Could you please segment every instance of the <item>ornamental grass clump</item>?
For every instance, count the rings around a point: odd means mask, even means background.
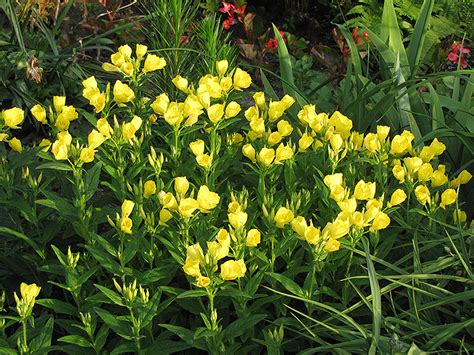
[[[9,218],[1,220],[0,233],[19,237],[25,243],[12,249],[14,260],[29,260],[34,275],[13,268],[8,274],[18,280],[35,278],[35,284],[21,286],[22,299],[15,295],[19,317],[3,315],[3,348],[42,352],[52,344],[65,353],[83,348],[97,352],[158,352],[170,345],[176,352],[192,348],[214,353],[276,349],[287,351],[286,339],[297,350],[349,340],[336,334],[350,317],[364,335],[352,335],[361,349],[368,349],[374,340],[380,349],[386,348],[379,335],[392,336],[388,327],[376,332],[356,315],[328,318],[320,304],[337,313],[368,305],[368,295],[379,289],[372,262],[393,265],[392,272],[410,268],[403,252],[422,237],[416,228],[422,224],[425,237],[448,233],[471,234],[460,192],[473,176],[466,170],[458,172],[442,162],[446,146],[437,138],[423,146],[414,144],[414,135],[408,131],[391,132],[389,127],[378,125],[375,132],[355,132],[351,119],[338,111],[331,113],[318,112],[314,105],[299,107],[289,94],[275,100],[262,91],[251,92],[252,78],[241,68],[231,68],[226,60],[216,61],[216,75],[209,74],[192,83],[183,73],[168,79],[179,91],[150,97],[145,86],[150,73],[158,72],[168,64],[163,58],[148,52],[147,46],[137,45],[135,51],[125,44],[102,66],[118,78],[109,84],[90,76],[83,81],[83,93],[90,110],[76,109],[64,96],[27,108],[14,107],[1,112],[0,138],[12,148],[1,146],[2,209]],[[46,137],[23,146],[12,136],[26,118],[43,127]],[[328,324],[320,338],[304,335],[304,328],[313,333],[311,321],[322,318]],[[469,266],[457,267],[457,281],[468,280]],[[430,250],[417,261],[424,264],[424,257],[443,258],[443,250]],[[456,238],[450,247],[463,250],[465,239]],[[22,324],[24,334],[16,344],[17,323]],[[363,257],[367,257],[370,282],[363,277],[367,274]],[[34,317],[43,329],[26,323]],[[412,340],[405,339],[401,346],[409,346]]]

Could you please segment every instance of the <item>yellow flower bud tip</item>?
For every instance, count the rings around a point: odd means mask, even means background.
[[[228,68],[229,64],[227,60],[221,60],[216,63],[216,69],[218,74],[220,75],[224,75]]]
[[[151,180],[149,180],[144,183],[144,191],[143,195],[146,199],[147,198],[155,194],[156,192],[156,185],[155,181]]]
[[[20,128],[19,126],[23,121],[25,117],[24,115],[24,111],[20,108],[16,107],[3,111],[2,117],[4,121],[7,126],[13,129],[16,129]]]

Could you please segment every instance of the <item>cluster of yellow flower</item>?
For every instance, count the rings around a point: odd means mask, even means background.
[[[26,284],[27,283],[22,282],[20,286],[20,294],[21,298],[20,299],[14,291],[14,297],[17,305],[16,308],[19,315],[22,319],[26,319],[31,313],[33,308],[36,301],[36,298],[39,294],[41,287],[39,287],[34,283],[30,285]]]
[[[11,129],[19,129],[21,125],[25,118],[24,111],[20,108],[14,107],[1,112],[3,113],[1,115],[2,120],[0,120],[0,142],[4,141],[7,142],[12,149],[17,152],[22,152],[22,146],[21,142],[18,138],[14,137],[9,139],[9,134],[3,131],[4,125]]]
[[[214,272],[218,270],[218,261],[228,256],[231,239],[228,231],[224,229],[220,229],[214,241],[207,242],[207,252],[205,256],[199,243],[187,247],[186,261],[183,267],[184,272],[188,275],[196,278],[196,285],[199,287],[208,287],[212,281],[210,277]],[[243,259],[237,260],[228,260],[220,265],[221,271],[219,276],[223,280],[234,280],[244,276],[247,270]]]
[[[174,127],[178,127],[182,123],[187,126],[191,126],[197,122],[198,118],[205,110],[208,118],[211,124],[218,124],[221,120],[234,117],[240,112],[241,108],[237,102],[233,101],[226,103],[226,99],[229,93],[233,90],[240,90],[247,88],[251,85],[251,78],[249,74],[239,68],[235,69],[226,75],[228,68],[228,62],[224,60],[216,63],[216,68],[219,76],[213,76],[209,74],[200,79],[196,88],[184,77],[177,75],[172,81],[175,86],[181,91],[187,95],[183,102],[174,101],[170,102],[169,96],[165,93],[158,95],[151,105],[151,107],[156,114],[162,116],[167,123]],[[214,103],[210,100],[220,100],[220,102]]]

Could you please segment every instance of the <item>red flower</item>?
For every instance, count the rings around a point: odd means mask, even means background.
[[[464,54],[468,54],[470,53],[470,49],[466,47],[464,47],[462,43],[459,41],[454,41],[450,48],[451,48],[451,52],[448,55],[448,60],[456,64],[460,63],[459,64],[462,69],[468,68],[468,64],[464,56]]]
[[[236,13],[238,21],[243,22],[243,19],[245,15],[246,4],[242,5],[236,5],[226,2],[222,1],[221,3],[223,7],[219,8],[219,12],[223,13],[228,15],[228,19],[224,20],[223,25],[224,29],[228,30],[233,25],[237,23],[237,21],[235,18]]]
[[[224,6],[218,10],[218,11],[222,13],[227,14],[230,16],[233,16],[233,14],[235,7],[234,5],[226,2],[222,1],[222,3],[220,3]]]

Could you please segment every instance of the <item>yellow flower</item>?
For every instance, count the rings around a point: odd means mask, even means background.
[[[250,127],[255,133],[259,134],[263,134],[265,131],[265,124],[263,119],[262,118],[258,118],[256,119],[252,119],[252,121],[250,121]]]
[[[118,48],[119,53],[123,55],[126,59],[130,59],[132,54],[132,50],[130,46],[126,44],[127,45],[123,45]]]
[[[106,102],[106,94],[104,93],[95,93],[91,98],[89,103],[94,107],[94,111],[97,113],[99,113],[104,109]]]
[[[220,85],[221,91],[225,92],[229,91],[232,87],[233,82],[231,77],[228,76],[226,77],[221,78],[220,83]]]
[[[198,139],[193,142],[189,143],[189,149],[191,149],[191,152],[196,156],[203,154],[204,154],[204,142],[202,139]]]
[[[329,239],[328,239],[324,247],[324,251],[329,252],[327,253],[338,251],[340,248],[340,243],[338,240],[331,238]]]
[[[352,198],[341,201],[337,202],[337,203],[341,210],[343,212],[351,214],[355,212],[357,208],[357,202],[355,198]]]
[[[120,221],[120,227],[122,232],[126,234],[132,234],[132,230],[133,222],[129,217],[122,217]]]
[[[274,149],[270,148],[262,148],[262,149],[258,154],[258,161],[265,166],[267,166],[267,167],[271,165],[275,157],[275,153]]]
[[[228,68],[229,64],[227,60],[222,60],[217,62],[216,63],[216,69],[218,74],[220,75],[224,75]]]
[[[155,101],[151,104],[151,107],[155,113],[160,115],[164,115],[168,108],[168,106],[170,102],[168,95],[164,93],[156,97]]]
[[[444,209],[445,209],[446,206],[449,205],[453,204],[456,200],[457,198],[457,194],[455,190],[451,188],[447,188],[441,195],[441,200],[440,207]]]
[[[251,85],[252,81],[252,80],[249,74],[239,68],[237,68],[234,73],[233,78],[233,84],[235,89],[239,91],[247,88]]]
[[[430,161],[434,158],[434,152],[432,148],[428,146],[424,146],[421,151],[419,155],[420,158],[426,163]]]
[[[246,222],[247,222],[248,216],[249,215],[245,212],[241,211],[236,211],[236,212],[228,214],[229,224],[235,229],[239,229],[244,227]]]
[[[242,148],[242,154],[249,159],[254,163],[256,162],[256,152],[254,148],[251,144],[245,144]]]
[[[284,120],[280,120],[277,124],[277,128],[279,133],[284,137],[291,135],[293,128],[292,126],[288,121]]]
[[[159,197],[160,201],[164,208],[171,210],[175,210],[178,209],[178,204],[176,199],[172,193],[168,192],[169,193],[160,193]]]
[[[462,223],[466,221],[467,220],[467,216],[466,212],[459,209],[455,209],[453,212],[453,219],[456,224],[459,220],[459,223]]]
[[[22,282],[20,286],[20,293],[23,300],[29,307],[33,307],[36,298],[39,294],[42,287],[38,287],[35,283],[29,285],[23,282]]]
[[[236,116],[240,113],[241,109],[241,107],[237,102],[233,101],[229,102],[231,103],[228,103],[225,109],[225,118],[232,118]]]
[[[344,141],[341,135],[339,134],[333,134],[332,136],[331,134],[330,140],[331,148],[335,151],[337,152],[338,151],[343,147]]]
[[[236,201],[231,201],[228,205],[228,213],[235,213],[243,210],[241,205]]]
[[[205,185],[204,185],[200,187],[200,188],[197,195],[197,200],[201,211],[206,211],[214,209],[219,204],[220,198],[218,194],[209,190],[209,188]]]
[[[6,138],[8,138],[8,134],[4,133],[0,133],[0,142],[5,141],[9,140]]]
[[[397,189],[392,193],[390,201],[388,204],[388,207],[390,207],[398,205],[402,203],[406,200],[407,196],[403,189]]]
[[[113,129],[105,118],[100,118],[102,119],[97,120],[96,126],[98,130],[103,136],[106,139],[111,137],[111,133],[113,133]]]
[[[323,180],[325,184],[330,190],[334,190],[336,187],[337,186],[342,186],[343,184],[343,174],[341,173],[335,173],[337,174],[327,175],[325,176]]]
[[[129,217],[132,212],[134,208],[135,204],[133,201],[125,199],[122,204],[121,209],[121,216],[124,217]]]
[[[380,150],[381,146],[380,141],[377,135],[373,133],[369,133],[365,136],[364,141],[364,146],[370,153],[374,153]]]
[[[283,138],[281,134],[277,131],[276,132],[272,132],[268,137],[267,142],[270,147],[281,142],[282,138]]]
[[[293,150],[289,145],[285,145],[282,143],[276,148],[275,163],[277,164],[285,160],[291,159],[292,158],[294,154]]]
[[[186,93],[188,92],[188,81],[187,79],[182,77],[179,75],[176,76],[176,77],[172,79],[173,84],[180,90]]]
[[[408,131],[405,130],[401,135],[396,135],[393,139],[391,143],[391,148],[390,152],[395,155],[403,155],[410,151],[412,149],[412,145],[411,142],[413,141],[414,137],[412,133]]]
[[[206,261],[209,257],[213,259],[214,263],[217,261],[222,259],[228,256],[229,252],[229,247],[230,243],[228,244],[222,244],[218,242],[214,241],[210,241],[212,242],[207,242],[208,252],[206,256]]]
[[[192,198],[185,198],[180,201],[178,209],[179,213],[185,218],[190,218],[195,211],[197,209],[200,207],[198,201]]]
[[[163,225],[167,223],[173,216],[170,211],[165,208],[160,209],[159,218],[160,225]]]
[[[187,258],[184,267],[183,265],[183,270],[186,274],[190,276],[199,277],[201,276],[200,267],[199,268],[200,263],[199,260]]]
[[[251,106],[245,111],[244,115],[246,119],[250,122],[259,118],[259,111],[257,106]]]
[[[184,118],[183,113],[181,109],[183,105],[182,103],[172,102],[168,105],[166,112],[164,114],[164,118],[167,123],[172,126],[178,125],[182,122]]]
[[[390,131],[390,127],[386,126],[377,125],[376,129],[377,131],[377,135],[380,142],[382,144],[384,143]]]
[[[41,147],[43,152],[47,152],[51,146],[52,144],[50,140],[48,139],[42,139],[39,144],[38,146]]]
[[[466,184],[471,180],[472,176],[473,175],[466,170],[462,170],[458,177],[460,179],[460,183],[462,184]]]
[[[116,67],[120,67],[124,62],[125,64],[125,57],[120,52],[116,52],[111,55],[111,60],[112,64]],[[108,63],[103,63],[106,64]]]
[[[261,109],[263,110],[265,108],[266,104],[265,100],[265,96],[264,92],[256,92],[253,96],[254,101],[257,106]]]
[[[287,224],[293,221],[294,215],[292,211],[284,207],[280,207],[276,213],[274,218],[276,225],[278,228],[282,228]]]
[[[94,160],[95,152],[93,145],[82,149],[80,155],[80,161],[82,161],[84,163],[89,163],[93,161]]]
[[[96,80],[94,76],[90,76],[90,77],[82,81],[82,83],[83,87],[87,89],[87,88],[96,89],[98,88],[98,85]],[[85,97],[88,99],[89,99],[86,95]]]
[[[421,181],[425,182],[430,180],[433,174],[433,169],[432,165],[428,162],[429,163],[424,163],[419,167],[418,172],[418,179]]]
[[[131,76],[133,74],[134,68],[133,64],[129,62],[126,62],[121,65],[120,69],[125,75],[126,76]]]
[[[15,151],[19,153],[21,153],[23,149],[22,146],[21,142],[18,138],[14,137],[15,138],[11,138],[8,142],[9,146]]]
[[[247,232],[246,241],[246,246],[251,247],[256,247],[261,241],[261,235],[260,231],[254,228],[252,229],[251,229]]]
[[[217,240],[219,244],[229,247],[230,245],[230,236],[227,230],[223,228],[221,228],[218,233],[216,237],[216,241]]]
[[[152,54],[148,54],[145,60],[144,65],[142,71],[144,73],[148,73],[154,71],[163,69],[166,65],[166,61],[163,57],[159,57],[156,55]]]
[[[295,100],[294,98],[287,94],[285,94],[283,98],[280,101],[286,111],[288,109],[294,104]]]
[[[310,125],[310,123],[315,121],[317,115],[315,109],[316,111],[315,105],[308,104],[308,105],[303,106],[303,108],[299,111],[297,116],[302,124],[306,126]]]
[[[210,278],[205,276],[199,275],[196,280],[196,285],[199,287],[204,288],[209,286],[211,281],[210,282]]]
[[[446,145],[441,142],[440,143],[436,137],[429,146],[435,156],[438,156],[442,154],[446,149]]]
[[[4,111],[3,112],[3,119],[6,125],[11,128],[15,129],[20,128],[19,125],[23,122],[24,118],[24,112],[21,108],[15,107],[14,108],[8,109]]]
[[[88,138],[88,145],[94,148],[94,149],[99,147],[106,139],[100,132],[95,129],[94,129],[89,133]]]
[[[52,145],[51,150],[56,160],[64,160],[68,159],[68,144],[64,141],[60,139],[57,139]]]
[[[53,99],[53,105],[57,113],[61,113],[66,101],[66,97],[64,96],[54,96]]]
[[[333,188],[335,189],[330,190],[330,199],[331,197],[334,201],[339,202],[343,201],[347,196],[347,192],[345,188],[341,185],[338,185]]]
[[[333,222],[330,229],[330,234],[331,238],[336,239],[338,239],[344,236],[349,232],[351,224],[350,219],[348,216],[340,217],[339,215]]]
[[[135,95],[133,91],[128,85],[123,83],[119,80],[117,80],[114,85],[113,90],[114,99],[118,105],[123,104],[132,101],[135,97]]]
[[[362,180],[360,180],[356,185],[355,187],[353,196],[358,200],[369,200],[374,198],[376,190],[376,183],[374,182],[367,182],[367,183]]]
[[[330,126],[334,126],[337,133],[341,134],[342,138],[346,139],[350,136],[350,132],[353,126],[353,124],[351,120],[342,114],[338,111],[335,111],[331,116],[328,123]]]
[[[46,116],[46,111],[44,107],[39,104],[37,104],[30,109],[30,111],[34,118],[39,122],[43,124],[45,124],[47,123]]]
[[[189,182],[186,177],[176,177],[175,180],[174,184],[174,188],[177,194],[183,196],[185,195],[189,188]]]
[[[246,266],[243,259],[239,259],[241,260],[229,260],[222,264],[221,267],[221,271],[220,275],[221,279],[226,280],[234,280],[236,279],[244,276],[246,272]]]
[[[144,197],[147,198],[156,193],[156,185],[155,181],[151,180],[149,180],[144,183]]]
[[[219,122],[222,118],[224,114],[224,105],[222,104],[218,104],[218,103],[210,106],[207,110],[209,120],[215,124]]]
[[[270,121],[274,121],[280,118],[284,113],[286,108],[284,104],[280,101],[272,101],[274,102],[270,102],[269,107],[268,113],[268,117]]]
[[[403,183],[405,180],[405,170],[401,165],[400,163],[393,166],[395,167],[392,168],[392,172],[395,178],[401,183]]]
[[[310,244],[314,244],[313,245],[317,244],[320,239],[320,229],[313,226],[309,226],[305,229],[304,236],[305,240]]]
[[[292,230],[297,233],[300,238],[303,239],[304,239],[305,231],[307,227],[307,223],[304,217],[302,216],[296,216],[291,222]]]
[[[299,148],[299,151],[302,152],[306,151],[313,143],[314,142],[314,138],[306,133],[304,133],[299,140],[298,144]]]
[[[353,131],[352,133],[351,131],[351,135],[349,138],[349,146],[354,150],[358,150],[362,147],[364,139],[364,135],[355,131]]]
[[[146,45],[138,44],[136,44],[136,49],[135,51],[137,59],[139,59],[139,60],[144,57],[147,52],[148,48]]]
[[[135,137],[135,134],[137,130],[135,126],[130,122],[126,123],[125,123],[122,128],[122,135],[125,141],[130,142],[131,139]]]
[[[431,186],[434,187],[438,187],[443,185],[447,183],[448,181],[448,177],[441,171],[437,170],[435,171],[434,171],[431,177]]]
[[[370,231],[373,232],[381,230],[387,228],[390,223],[390,219],[388,215],[387,214],[383,212],[379,212],[375,217],[370,228]]]
[[[206,169],[210,167],[212,163],[212,157],[208,154],[202,154],[197,156],[196,157],[196,161],[198,165]]]
[[[424,185],[420,185],[415,188],[415,195],[420,204],[425,205],[427,202],[430,203],[430,192],[428,188]]]
[[[411,175],[412,175],[417,172],[422,165],[423,165],[423,160],[418,157],[407,157],[409,158],[404,158],[404,163],[407,169],[408,174]]]

